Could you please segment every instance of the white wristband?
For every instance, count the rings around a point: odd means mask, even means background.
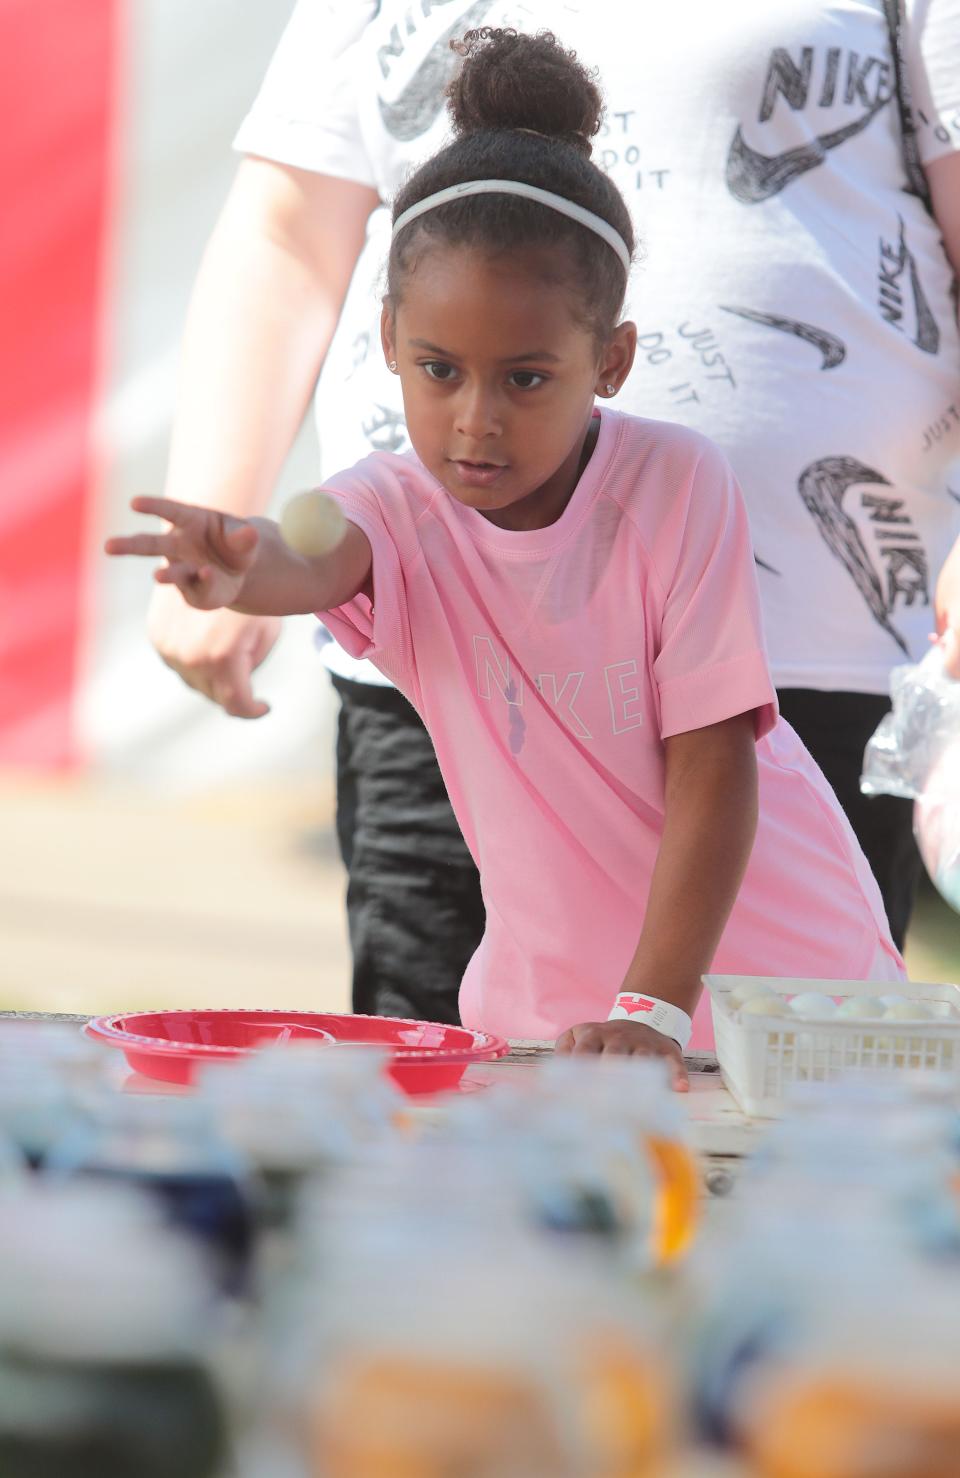
[[[682,1052],[686,1049],[692,1034],[692,1020],[690,1015],[677,1006],[654,997],[636,993],[620,992],[607,1020],[632,1020],[647,1026],[676,1041]]]

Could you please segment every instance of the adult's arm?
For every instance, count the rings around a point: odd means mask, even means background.
[[[956,274],[960,279],[960,151],[929,162],[926,167],[935,216],[941,231],[946,253]],[[948,669],[954,678],[960,679],[960,537],[958,539],[939,573],[935,595],[935,613],[938,633],[945,638],[945,651]],[[960,374],[958,374],[957,388],[960,399]]]
[[[960,152],[955,152],[931,161],[925,167],[933,203],[934,214],[940,229],[946,252],[956,274],[960,278]]]
[[[372,187],[256,158],[242,160],[232,188],[202,259],[186,322],[165,497],[248,516],[262,512],[303,418],[333,334],[349,282],[364,241],[367,219],[379,200]],[[259,717],[268,707],[253,696],[250,675],[275,642],[280,622],[230,611],[200,612],[185,605],[175,588],[158,586],[151,607],[148,630],[162,658],[188,683],[238,717]]]

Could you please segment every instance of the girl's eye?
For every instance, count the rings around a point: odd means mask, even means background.
[[[441,383],[448,383],[455,375],[455,371],[453,366],[445,362],[439,361],[428,361],[423,363],[422,367],[429,378]]]
[[[535,388],[547,378],[543,375],[529,370],[519,370],[511,373],[510,378],[511,383],[517,388],[524,390]]]

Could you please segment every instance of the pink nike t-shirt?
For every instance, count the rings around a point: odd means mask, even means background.
[[[430,731],[455,812],[480,871],[487,916],[486,933],[464,976],[460,1004],[464,1023],[511,1037],[550,1038],[579,1021],[606,1019],[637,945],[664,820],[664,739],[749,711],[756,712],[761,816],[751,862],[712,967],[716,972],[840,978],[901,978],[903,964],[889,936],[878,887],[828,783],[777,710],[764,648],[749,531],[739,490],[720,451],[697,432],[604,410],[593,456],[560,518],[546,529],[504,531],[451,497],[414,455],[375,454],[325,485],[372,544],[374,603],[362,595],[321,617],[350,654],[371,658],[413,703]],[[707,1002],[700,1001],[693,1045],[712,1042]]]

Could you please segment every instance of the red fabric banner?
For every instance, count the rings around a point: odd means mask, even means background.
[[[112,165],[115,61],[120,0],[2,0],[0,7],[0,90],[7,116],[0,137],[0,197],[3,201],[3,228],[0,234],[0,755],[0,764],[62,768],[77,760],[72,720],[84,590],[84,545],[93,479],[91,428],[98,385],[103,313],[103,274]]]

